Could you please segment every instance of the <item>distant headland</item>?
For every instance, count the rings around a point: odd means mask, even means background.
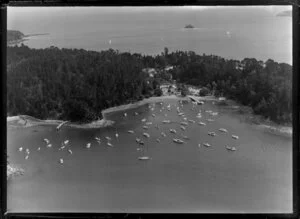
[[[10,45],[18,44],[23,42],[29,39],[26,39],[26,37],[36,36],[43,35],[49,35],[49,33],[30,34],[26,35],[20,31],[14,30],[7,30],[7,44]]]

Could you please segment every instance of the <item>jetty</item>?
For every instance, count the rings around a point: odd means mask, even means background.
[[[188,96],[191,100],[199,105],[203,105],[205,103],[202,101],[200,101],[196,99],[196,98],[192,96]]]

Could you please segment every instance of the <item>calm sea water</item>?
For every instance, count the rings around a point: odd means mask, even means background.
[[[25,175],[17,177],[8,182],[8,210],[12,212],[129,212],[265,212],[292,212],[292,139],[273,135],[265,133],[246,123],[240,121],[235,114],[226,112],[217,106],[207,103],[202,106],[198,106],[196,111],[191,111],[191,104],[184,104],[183,110],[188,119],[194,119],[196,123],[189,123],[186,130],[182,131],[179,124],[183,119],[177,115],[176,108],[177,100],[166,100],[164,104],[165,109],[161,112],[162,105],[156,104],[154,111],[150,110],[147,105],[136,109],[127,111],[128,116],[123,118],[123,112],[111,113],[108,118],[116,121],[114,127],[95,129],[80,129],[64,127],[61,131],[57,133],[54,126],[44,126],[21,129],[8,129],[8,154],[11,162],[25,169]],[[178,135],[184,134],[191,138],[184,144],[176,144],[172,140],[176,135],[169,132],[169,128],[175,128]],[[215,121],[204,126],[199,126],[197,122],[211,117],[204,110],[219,111],[219,116],[214,117]],[[65,150],[58,150],[62,140],[70,139],[70,147],[73,152],[72,156]],[[24,160],[25,153],[16,151],[20,146],[30,149],[29,160]],[[146,141],[142,151],[137,150],[138,146],[135,141],[136,136]],[[143,130],[142,118],[153,123],[148,130]],[[104,136],[111,136],[114,147],[108,147]],[[53,143],[53,148],[46,148],[43,138],[47,138]],[[225,149],[225,145],[235,146],[238,151],[230,152]],[[138,160],[138,156],[149,156],[152,160],[142,161]],[[212,137],[208,136],[208,131],[216,131],[218,136]],[[206,142],[213,145],[209,148],[197,145]],[[222,127],[226,128],[230,133],[222,133],[217,130]],[[195,118],[200,108],[202,112],[202,119]],[[145,131],[150,134],[149,140],[141,135]],[[97,135],[103,142],[99,145],[94,139]],[[171,124],[162,124],[163,119],[171,120]],[[239,139],[235,140],[231,138],[232,134],[238,135]],[[58,162],[61,157],[65,160],[63,166]],[[166,104],[171,104],[171,111],[166,110]],[[92,143],[90,150],[85,147],[88,142]],[[135,131],[135,135],[126,132],[130,129]],[[162,131],[166,133],[166,137],[161,136]],[[114,137],[117,131],[120,138]],[[162,141],[156,143],[156,137]],[[36,151],[38,147],[42,147],[40,151]],[[140,112],[137,116],[133,112]],[[158,123],[159,129],[155,128]]]
[[[8,29],[17,29],[26,34],[39,33],[49,33],[49,35],[31,37],[25,44],[34,48],[43,48],[53,46],[61,48],[80,48],[99,51],[111,48],[124,52],[134,52],[153,55],[163,53],[164,47],[168,47],[170,51],[180,50],[187,51],[194,51],[200,54],[212,54],[221,56],[228,59],[232,58],[240,60],[247,57],[265,61],[270,58],[278,62],[284,62],[292,64],[292,18],[276,16],[279,12],[292,9],[288,6],[271,6],[267,7],[212,7],[205,10],[170,7],[150,8],[97,8],[93,7],[81,8],[18,8],[8,7]],[[183,29],[186,24],[193,24],[196,29]]]

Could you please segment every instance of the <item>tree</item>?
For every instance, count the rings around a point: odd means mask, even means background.
[[[154,91],[154,95],[157,96],[161,96],[163,93],[161,89],[160,88],[156,88]]]
[[[204,96],[208,95],[210,91],[209,90],[207,87],[202,87],[204,88],[201,88],[199,92],[199,96]]]

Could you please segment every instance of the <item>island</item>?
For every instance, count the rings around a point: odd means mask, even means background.
[[[195,28],[193,25],[189,24],[184,27],[187,28],[191,29]]]

